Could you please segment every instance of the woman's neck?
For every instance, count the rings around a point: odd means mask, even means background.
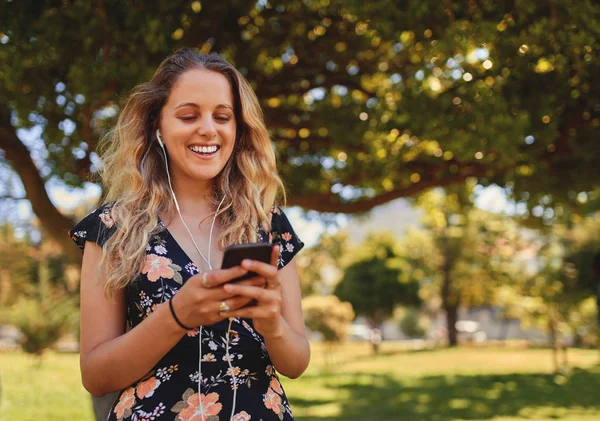
[[[214,212],[214,205],[212,197],[213,186],[211,182],[206,182],[201,181],[192,183],[174,183],[173,187],[182,215],[187,220],[199,222]]]

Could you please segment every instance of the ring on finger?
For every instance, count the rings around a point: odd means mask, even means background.
[[[202,283],[205,288],[210,288],[210,287],[209,283],[208,285],[207,272],[204,272],[202,278]]]
[[[229,312],[230,310],[230,308],[225,301],[221,301],[218,308],[219,312]]]

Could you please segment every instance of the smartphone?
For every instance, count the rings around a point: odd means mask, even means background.
[[[229,246],[225,249],[221,268],[225,269],[241,265],[242,260],[246,259],[250,259],[263,262],[270,264],[273,245],[269,243],[259,242],[261,243],[253,243],[237,244]],[[238,282],[258,275],[254,272],[249,272],[240,277],[232,279],[230,282]]]

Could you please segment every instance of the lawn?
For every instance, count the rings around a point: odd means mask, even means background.
[[[527,419],[532,421],[551,420],[585,421],[600,420],[600,368],[596,366],[599,353],[591,350],[569,350],[571,370],[563,375],[552,375],[550,350],[540,349],[490,348],[462,348],[449,350],[407,351],[395,343],[383,343],[380,355],[373,357],[367,344],[352,344],[336,350],[327,366],[320,345],[314,344],[312,362],[307,373],[297,380],[282,379],[298,421],[387,420],[417,421],[476,420],[510,421]],[[77,354],[48,353],[40,368],[34,360],[20,352],[0,353],[0,372],[2,383],[2,394],[0,402],[0,420],[15,421],[43,420],[47,421],[72,420],[91,421],[91,402],[80,384]]]

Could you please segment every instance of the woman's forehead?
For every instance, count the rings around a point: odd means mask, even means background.
[[[205,107],[216,108],[219,106],[227,106],[233,110],[234,102],[233,93],[229,82],[225,76],[220,73],[204,69],[192,69],[183,73],[172,88],[165,106],[175,109],[185,105],[190,105],[195,104],[199,107]]]

